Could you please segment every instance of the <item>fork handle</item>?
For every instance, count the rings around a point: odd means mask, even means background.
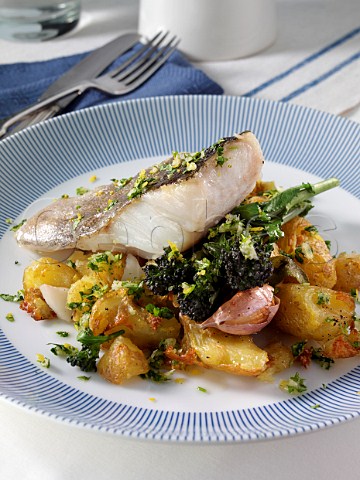
[[[77,85],[61,91],[55,94],[24,109],[8,119],[1,125],[0,134],[0,138],[2,138],[8,133],[10,128],[26,118],[29,115],[40,111],[46,107],[66,96],[73,93],[81,94],[87,89],[87,85],[81,86]]]

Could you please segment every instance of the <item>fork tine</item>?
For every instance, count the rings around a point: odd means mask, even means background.
[[[175,50],[180,41],[174,36],[169,42],[158,51],[155,55],[150,58],[139,68],[131,75],[127,76],[125,79],[124,84],[132,89],[136,88],[139,86],[157,71],[165,62]]]
[[[149,40],[136,52],[124,62],[120,65],[102,76],[108,76],[112,78],[117,76],[145,54],[147,50],[154,48],[152,44],[158,45],[157,41],[159,37],[162,33],[162,31],[159,31]]]
[[[163,42],[168,35],[169,32],[162,32],[160,31],[155,37],[148,42],[146,49],[143,49],[142,54],[136,58],[136,61],[134,60],[131,65],[127,65],[127,69],[123,69],[119,72],[115,72],[110,76],[120,82],[125,79],[129,76],[135,71],[139,69],[157,50]]]

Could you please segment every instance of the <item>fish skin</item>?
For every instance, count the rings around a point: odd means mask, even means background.
[[[261,174],[261,169],[264,161],[260,146],[255,136],[249,131],[230,137],[226,137],[207,149],[193,162],[182,161],[180,166],[174,167],[181,157],[172,157],[157,165],[142,171],[122,185],[115,183],[99,187],[81,196],[59,199],[33,216],[17,231],[16,238],[19,245],[37,252],[56,252],[75,248],[89,251],[110,250],[130,251],[144,258],[154,258],[160,255],[169,241],[174,241],[181,251],[186,250],[206,234],[207,230],[215,224],[227,213],[250,193]],[[222,166],[218,165],[219,147],[223,148],[222,156],[225,160]]]
[[[105,185],[97,188],[79,197],[61,198],[46,207],[29,219],[26,222],[17,232],[16,238],[19,245],[35,251],[49,252],[75,248],[79,238],[83,236],[90,236],[94,233],[108,224],[116,213],[115,208],[112,212],[108,207],[108,202],[110,198],[119,203],[119,205],[125,206],[129,201],[126,196],[127,188],[114,194],[110,194],[114,190],[114,185]],[[80,220],[78,215],[83,216]],[[75,225],[79,219],[78,226]]]

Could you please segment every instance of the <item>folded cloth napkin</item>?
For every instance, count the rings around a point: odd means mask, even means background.
[[[223,94],[222,88],[199,69],[191,65],[179,52],[175,51],[164,65],[146,82],[140,87],[131,93],[117,97],[109,95],[94,89],[89,90],[71,104],[64,112],[101,104],[106,102],[145,97],[165,95],[196,94]],[[41,62],[27,63],[21,63],[2,65],[0,69],[0,119],[5,118],[34,103],[47,88],[64,73],[88,54],[84,53]],[[120,64],[128,58],[134,51],[130,51],[118,58],[108,70]]]
[[[287,102],[305,106],[336,114],[344,114],[360,105],[360,0],[347,0],[343,1],[331,0],[277,0],[278,24],[277,39],[271,47],[253,56],[230,62],[213,62],[204,65],[200,62],[195,64],[224,88],[225,94]]]

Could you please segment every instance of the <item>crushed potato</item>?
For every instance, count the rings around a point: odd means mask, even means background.
[[[40,290],[42,285],[67,288],[67,307],[72,311],[72,320],[78,330],[87,329],[98,339],[105,339],[101,346],[102,353],[97,363],[97,371],[106,380],[119,385],[138,375],[144,375],[157,381],[165,380],[160,369],[186,369],[194,366],[218,370],[231,374],[257,377],[263,381],[271,382],[276,374],[290,367],[298,358],[290,346],[277,339],[277,332],[266,346],[260,347],[255,343],[256,335],[232,335],[213,328],[204,329],[185,315],[180,315],[176,297],[171,294],[161,297],[153,294],[144,287],[132,291],[132,285],[121,281],[125,272],[126,254],[110,252],[94,253],[75,251],[64,264],[46,256],[33,262],[25,269],[23,279],[24,298],[21,303],[21,308],[28,312],[35,320],[54,319],[56,315],[47,304]],[[316,229],[303,217],[296,217],[281,227],[284,234],[275,245],[276,256],[283,255],[290,257],[304,274],[287,276],[276,280],[275,293],[280,302],[280,306],[268,329],[277,329],[300,340],[304,345],[309,341],[315,342],[324,357],[330,360],[355,356],[360,353],[360,331],[355,320],[355,306],[354,293],[360,289],[360,253],[342,253],[336,258],[332,257],[326,243]],[[247,202],[267,200],[260,192],[273,188],[273,183],[259,183]]]

